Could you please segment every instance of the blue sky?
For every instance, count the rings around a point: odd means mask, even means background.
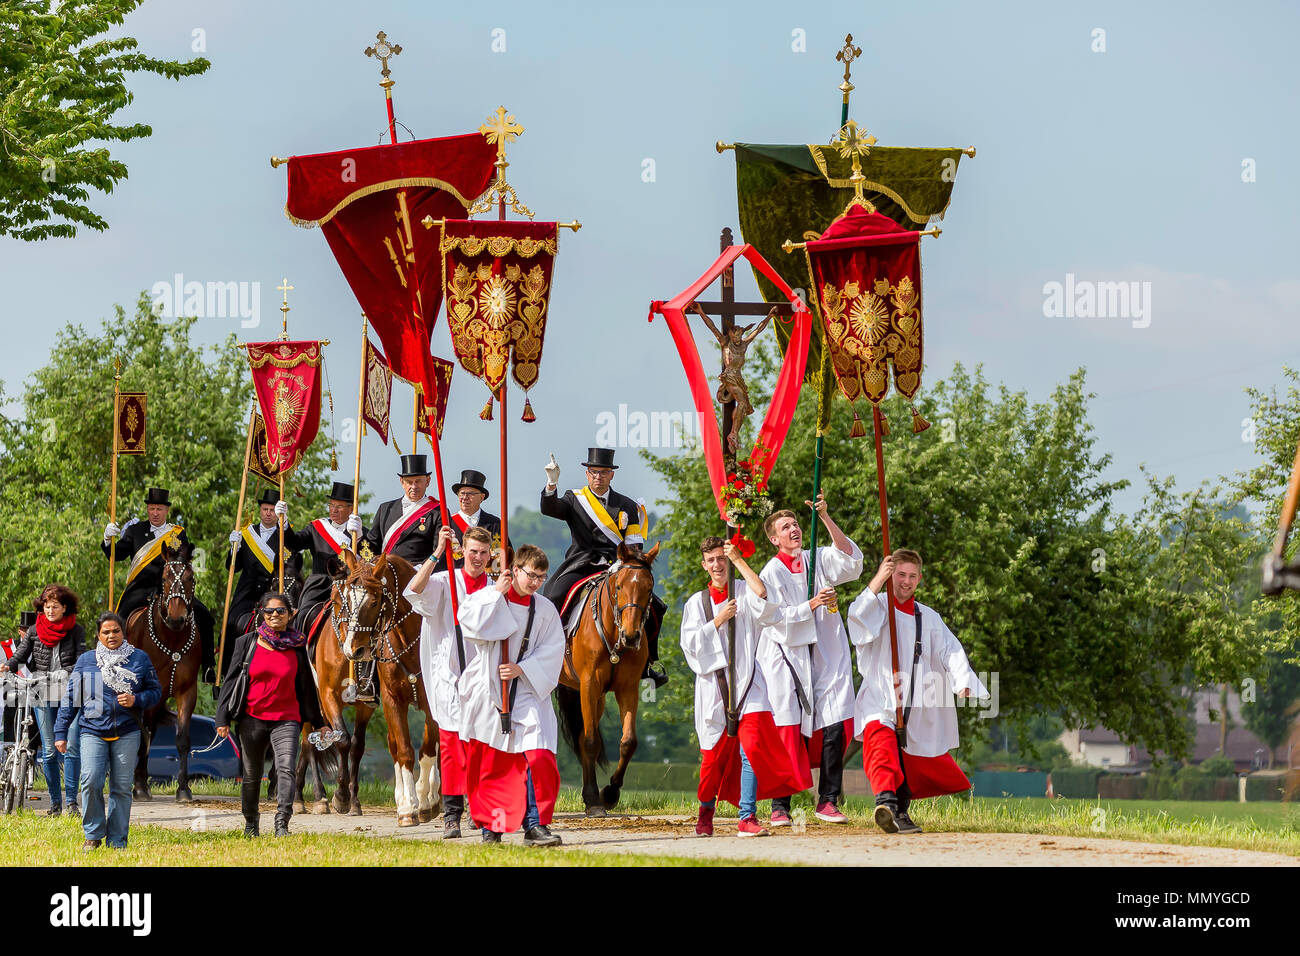
[[[1042,399],[1077,366],[1086,366],[1099,449],[1115,455],[1110,476],[1137,480],[1140,462],[1188,487],[1255,462],[1241,424],[1250,411],[1242,387],[1278,384],[1283,364],[1300,365],[1300,279],[1293,264],[1299,187],[1284,171],[1300,145],[1293,114],[1300,82],[1290,60],[1300,15],[1286,4],[776,4],[380,3],[151,0],[124,24],[149,54],[184,59],[200,39],[213,69],[179,84],[151,77],[133,79],[135,101],[122,118],[151,123],[153,138],[112,147],[131,177],[92,205],[111,222],[109,232],[31,244],[0,240],[1,317],[11,331],[0,364],[8,392],[47,358],[57,328],[70,321],[93,325],[161,280],[260,282],[261,329],[241,329],[237,318],[205,318],[197,327],[203,340],[272,338],[278,331],[279,278],[290,277],[293,337],[323,337],[339,415],[350,414],[359,350],[359,310],[319,231],[297,229],[284,217],[285,169],[271,170],[267,158],[378,143],[385,125],[377,64],[361,54],[381,28],[405,51],[392,61],[397,117],[420,138],[472,131],[502,104],[528,129],[510,150],[510,180],[540,218],[581,219],[582,232],[562,235],[533,426],[517,422],[522,396],[512,395],[510,501],[534,507],[549,452],[565,466],[561,483],[575,486],[601,411],[687,411],[690,398],[665,326],[644,321],[648,302],[680,291],[713,259],[721,226],[738,230],[732,154],[716,155],[713,141],[826,142],[838,127],[840,68],[833,58],[848,31],[862,47],[851,114],[885,145],[978,146],[978,158],[963,161],[941,238],[924,243],[927,381],[945,376],[955,361],[984,364],[988,378]],[[1127,318],[1046,318],[1043,286],[1075,280],[1150,282],[1150,324],[1137,329]],[[484,389],[457,372],[444,447],[449,482],[465,466],[496,474],[496,427],[477,420]],[[381,500],[396,490],[394,452],[367,438],[362,481]],[[653,499],[666,493],[629,448],[619,448],[619,490]],[[397,390],[394,419],[409,441],[409,391]],[[439,320],[433,351],[449,355],[445,320]],[[505,52],[493,52],[494,30],[504,30]],[[643,182],[644,159],[654,160],[654,182]],[[1139,502],[1133,491],[1118,500],[1127,511]],[[738,292],[757,296],[747,274]]]

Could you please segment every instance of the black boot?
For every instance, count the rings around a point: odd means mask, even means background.
[[[524,845],[531,846],[547,847],[561,845],[562,839],[557,835],[552,833],[546,825],[539,824],[526,832],[524,839]]]
[[[663,614],[666,606],[658,596],[652,594],[651,601],[647,611],[647,618],[645,630],[648,646],[647,663],[641,679],[651,679],[656,689],[663,687],[669,681],[666,672],[659,665],[658,640]]]
[[[669,678],[661,667],[657,666],[657,660],[648,660],[641,679],[649,679],[653,682],[656,689],[663,687],[668,682]]]
[[[482,831],[482,842],[485,844],[497,844],[501,843],[502,834],[484,828]]]
[[[275,824],[274,835],[277,837],[285,837],[289,836],[289,832],[288,823],[290,818],[290,814],[281,812],[277,812],[275,816]]]
[[[895,816],[899,833],[917,833],[922,832],[922,828],[911,819],[908,812],[912,798],[909,789],[905,782],[898,792],[897,797],[898,808]]]
[[[259,816],[251,816],[245,815],[245,819],[244,836],[249,837],[259,837]]]
[[[891,791],[884,791],[876,795],[876,804],[874,814],[874,820],[881,829],[888,833],[900,833],[900,827],[897,819],[899,811],[896,792]]]
[[[461,821],[465,801],[465,797],[461,795],[448,795],[443,798],[444,820],[444,839],[458,839],[462,836]]]

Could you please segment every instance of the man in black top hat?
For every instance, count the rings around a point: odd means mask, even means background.
[[[482,510],[482,504],[489,496],[484,473],[467,468],[462,472],[460,481],[452,485],[452,490],[458,499],[459,511],[450,516],[453,538],[453,560],[458,568],[463,565],[463,534],[472,527],[481,527],[492,535],[493,568],[500,569],[499,555],[501,546],[501,522],[499,517]]]
[[[146,496],[146,522],[134,517],[121,527],[110,521],[106,526],[101,547],[106,557],[110,555],[117,561],[130,561],[125,585],[115,610],[126,619],[136,610],[146,605],[152,597],[160,591],[164,562],[162,548],[165,538],[180,546],[189,544],[184,528],[169,521],[170,501],[168,489],[150,487]],[[200,637],[202,678],[207,683],[215,683],[215,663],[214,620],[210,610],[196,596],[194,604],[195,622]]]
[[[282,542],[278,519],[281,514],[287,514],[287,504],[280,500],[278,491],[268,488],[259,500],[259,521],[250,523],[240,530],[232,531],[229,538],[231,549],[226,558],[227,568],[234,561],[239,578],[232,595],[225,631],[226,639],[220,671],[226,674],[235,641],[250,628],[255,607],[265,593],[277,585],[281,563],[293,552],[287,547],[288,528]]]
[[[545,586],[544,593],[558,608],[562,608],[571,587],[584,577],[606,570],[616,561],[618,544],[623,543],[640,550],[644,546],[648,520],[644,504],[613,490],[610,486],[618,466],[614,463],[614,449],[589,448],[587,460],[582,463],[586,469],[587,485],[558,495],[557,487],[560,468],[553,455],[545,468],[547,483],[541,495],[540,510],[544,515],[566,521],[571,535],[571,544],[561,564]],[[645,676],[660,686],[667,682],[667,676],[653,665],[658,661],[657,640],[666,604],[653,594],[645,628],[650,647]]]
[[[331,596],[332,580],[329,570],[332,559],[341,561],[341,552],[352,548],[352,539],[347,530],[347,519],[351,511],[354,497],[354,484],[335,481],[332,486],[329,499],[327,516],[316,519],[301,531],[285,530],[285,546],[290,552],[307,551],[312,554],[312,572],[306,581],[300,598],[295,627],[306,634],[316,618],[322,606]],[[366,534],[363,528],[359,533],[359,539]]]
[[[425,454],[401,455],[401,469],[398,476],[403,488],[403,497],[380,504],[364,539],[371,553],[375,555],[382,553],[399,556],[416,566],[432,556],[438,546],[441,518],[439,502],[427,493],[431,475]],[[351,514],[345,527],[348,533],[362,530],[360,516]],[[446,570],[445,556],[440,555],[438,570]]]

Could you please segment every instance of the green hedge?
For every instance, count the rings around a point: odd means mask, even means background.
[[[694,792],[699,788],[699,764],[673,763],[657,763],[633,761],[628,765],[623,786],[626,790],[675,791]],[[572,786],[581,786],[581,770],[572,775],[562,774],[562,783]],[[598,778],[602,784],[607,781],[609,773],[616,765],[612,760],[609,768],[598,771]]]
[[[1094,799],[1098,796],[1098,780],[1104,772],[1101,768],[1087,767],[1071,767],[1053,770],[1049,775],[1054,794],[1059,797]]]

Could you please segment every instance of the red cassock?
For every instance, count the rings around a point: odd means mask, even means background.
[[[513,832],[521,826],[526,812],[526,772],[531,770],[540,823],[548,826],[552,820],[560,782],[555,753],[544,749],[515,753],[502,751],[473,739],[464,742],[466,757],[466,777],[475,782],[468,796],[472,818],[488,830],[500,833]]]
[[[702,753],[698,799],[703,803],[719,798],[739,807],[741,766],[740,751],[742,745],[755,773],[759,800],[785,796],[811,788],[812,780],[807,750],[797,725],[777,727],[770,712],[748,713],[741,718],[737,737],[730,737],[724,734],[713,748]]]
[[[971,783],[949,753],[927,758],[902,752],[901,768],[895,730],[877,721],[873,721],[864,728],[864,765],[873,793],[897,792],[905,777],[908,788],[913,798],[924,798],[962,792],[971,788]]]

